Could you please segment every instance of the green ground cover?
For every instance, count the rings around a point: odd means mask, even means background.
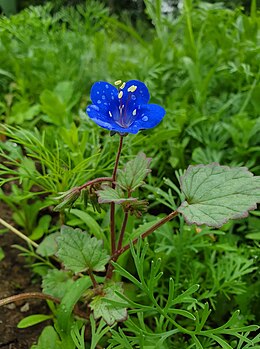
[[[85,113],[86,107],[90,102],[89,92],[93,82],[139,79],[148,86],[152,102],[164,106],[167,114],[157,128],[126,137],[121,162],[132,159],[140,150],[153,159],[151,165],[152,175],[147,176],[147,184],[140,189],[141,196],[149,201],[149,212],[139,219],[130,216],[127,233],[138,236],[173,207],[177,207],[181,201],[178,180],[188,165],[216,163],[232,166],[245,166],[256,175],[260,175],[260,75],[259,14],[256,9],[256,1],[252,0],[250,14],[244,14],[241,8],[230,10],[221,3],[210,4],[205,2],[186,0],[182,11],[177,15],[164,15],[161,11],[161,1],[145,0],[147,21],[137,17],[133,23],[126,11],[119,16],[109,14],[109,10],[99,1],[90,0],[85,5],[63,8],[53,14],[50,3],[43,7],[31,7],[10,18],[0,17],[0,107],[1,131],[0,199],[12,209],[12,221],[29,239],[39,244],[47,237],[51,240],[62,224],[88,231],[108,244],[108,215],[104,209],[100,213],[78,200],[72,208],[61,213],[53,211],[58,194],[94,178],[111,175],[118,139],[94,124]],[[55,327],[46,327],[45,336],[34,348],[43,349],[46,336],[57,341],[56,349],[62,339],[62,348],[95,348],[98,342],[103,348],[260,348],[260,338],[243,327],[259,323],[260,306],[259,295],[259,212],[254,211],[246,219],[230,221],[219,229],[186,225],[182,218],[169,222],[148,238],[149,245],[121,256],[117,279],[129,281],[126,293],[133,303],[127,321],[111,329],[103,320],[97,326],[91,316],[90,325],[80,321],[73,323],[73,328],[64,335],[59,330],[59,312],[52,303]],[[32,248],[24,252],[36,278],[43,279],[44,291],[59,298],[67,296],[49,289],[53,279],[64,288],[72,281],[69,275],[60,275],[49,258],[54,252],[52,239],[50,246],[37,252]],[[241,328],[245,339],[235,335],[229,328],[203,337],[189,336],[198,313],[204,331],[214,331],[232,317],[231,327]],[[178,312],[170,315],[187,331],[178,330],[163,312],[170,292],[179,297]],[[84,342],[84,326],[92,328],[92,338]],[[162,271],[163,275],[154,285],[150,280]],[[119,230],[122,216],[118,209],[116,224]],[[130,278],[130,273],[141,280],[141,286]],[[208,305],[212,312],[207,319]],[[157,305],[151,308],[154,298]]]

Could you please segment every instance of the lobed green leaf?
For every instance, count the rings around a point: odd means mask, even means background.
[[[57,251],[58,247],[57,243],[57,239],[60,235],[60,232],[56,232],[49,235],[47,235],[39,245],[36,250],[36,252],[40,255],[44,257],[46,257],[54,255]]]
[[[117,184],[123,189],[129,192],[133,191],[143,184],[144,184],[143,180],[151,170],[150,171],[149,167],[151,160],[151,158],[147,158],[145,154],[141,152],[136,156],[136,158],[128,162],[125,166],[123,170],[118,170],[117,180]]]
[[[123,191],[118,188],[114,189],[108,186],[104,186],[103,185],[102,190],[99,190],[96,192],[99,197],[98,202],[101,203],[109,203],[113,202],[116,204],[121,204],[125,202],[135,201],[138,199],[134,198],[125,198],[125,195]]]
[[[70,276],[69,273],[62,270],[52,269],[50,269],[47,274],[43,277],[42,285],[43,293],[45,293],[50,295],[61,299],[69,289],[73,287],[74,282]]]
[[[109,325],[112,326],[115,322],[119,322],[127,320],[127,309],[121,306],[114,303],[110,303],[109,300],[114,301],[118,301],[122,302],[121,298],[115,292],[123,293],[122,283],[109,283],[104,287],[103,291],[103,295],[98,295],[94,298],[90,304],[90,308],[93,310],[93,314],[95,319],[102,317],[105,322]]]
[[[190,166],[182,178],[181,176],[181,188],[186,199],[177,210],[182,213],[187,223],[192,224],[200,225],[204,224],[218,228],[231,219],[243,218],[248,216],[248,211],[256,209],[256,205],[260,200],[260,177],[255,176],[244,167],[240,167],[232,168],[214,163],[207,165]]]
[[[61,235],[58,239],[58,250],[57,255],[62,261],[67,269],[71,270],[75,273],[91,270],[92,271],[104,271],[106,265],[110,258],[105,249],[103,249],[103,243],[101,240],[97,240],[95,237],[91,237],[88,233],[79,229],[74,229],[70,227],[64,226],[61,229]]]

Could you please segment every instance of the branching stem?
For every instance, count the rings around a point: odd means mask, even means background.
[[[177,210],[172,212],[169,215],[163,218],[152,226],[140,236],[143,239],[152,233],[161,226],[163,225],[174,218],[178,215],[178,211]],[[116,261],[119,256],[124,252],[130,248],[130,243],[120,249],[116,251],[114,255],[112,255],[111,260]],[[136,244],[139,238],[139,237],[132,241],[132,244]]]
[[[76,189],[81,190],[89,186],[91,186],[98,183],[107,182],[105,181],[112,182],[113,180],[113,178],[111,177],[102,177],[98,178],[91,180],[87,182],[81,186]]]

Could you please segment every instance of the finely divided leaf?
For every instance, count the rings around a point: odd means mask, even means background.
[[[101,190],[96,191],[97,194],[99,198],[98,201],[100,203],[109,203],[113,202],[116,204],[121,204],[125,202],[134,201],[138,200],[135,198],[127,198],[123,197],[125,196],[121,189],[119,188],[114,189],[108,186],[103,186]]]
[[[149,169],[150,161],[151,163],[151,158],[147,158],[145,154],[143,153],[139,153],[136,157],[136,158],[128,162],[125,166],[123,170],[118,170],[117,181],[118,185],[123,189],[131,192],[133,191],[144,183],[143,181],[147,174],[152,170]]]
[[[79,229],[74,229],[70,227],[63,226],[61,230],[61,235],[58,239],[58,244],[59,248],[57,254],[57,255],[62,261],[67,269],[71,270],[76,273],[89,270],[96,271],[105,271],[105,266],[109,260],[110,257],[107,253],[105,249],[103,249],[103,243],[101,240],[97,240],[95,237],[91,237],[88,233]]]
[[[122,284],[118,282],[116,283],[111,283],[105,286],[103,290],[103,295],[99,295],[95,296],[90,304],[90,307],[93,311],[95,320],[102,317],[107,324],[111,326],[116,322],[125,321],[127,318],[127,309],[121,306],[118,306],[109,302],[109,300],[114,301],[118,301],[122,302],[122,300],[115,292],[123,293]]]
[[[192,224],[200,225],[204,224],[218,228],[231,219],[243,218],[248,216],[248,211],[256,209],[256,203],[260,201],[260,177],[256,177],[244,167],[231,168],[226,166],[221,166],[215,163],[206,165],[189,166],[183,177],[181,177],[181,188],[186,199],[177,210],[182,213],[187,223]]]

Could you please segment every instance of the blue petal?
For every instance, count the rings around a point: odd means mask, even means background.
[[[119,103],[118,96],[118,92],[117,88],[110,84],[106,82],[101,81],[99,82],[94,83],[91,89],[90,96],[93,104],[97,105],[101,111],[105,112],[118,110]]]
[[[101,109],[96,105],[89,105],[86,110],[87,113],[90,118],[98,125],[108,130],[113,131],[124,133],[128,133],[127,129],[124,128],[118,125],[111,116],[108,115],[103,113]]]
[[[145,84],[137,80],[131,80],[126,82],[124,88],[119,90],[119,101],[120,107],[122,111],[122,120],[120,121],[123,125],[127,126],[132,124],[135,118],[137,108],[143,104],[147,104],[150,98],[149,92]]]
[[[132,133],[137,133],[139,130],[144,129],[149,129],[154,127],[158,125],[161,121],[166,113],[164,108],[158,105],[154,104],[148,104],[142,106],[138,109],[137,110],[137,114],[135,120],[132,124],[132,125],[128,127],[127,132]]]
[[[86,110],[86,111],[88,115],[94,122],[100,126],[109,130],[112,130],[111,121],[105,112],[104,114],[102,110],[96,105],[89,105]]]
[[[140,81],[136,80],[131,80],[127,82],[126,83],[124,87],[121,91],[123,92],[123,95],[121,99],[121,104],[125,105],[125,107],[134,105],[147,104],[149,101],[150,97],[148,89],[144,83]],[[128,91],[128,89],[133,86],[137,87],[136,88],[134,92]],[[134,109],[134,106],[130,108]]]
[[[98,125],[109,130],[124,133],[131,133],[136,134],[139,130],[153,128],[161,121],[165,114],[165,110],[161,106],[154,104],[147,104],[150,98],[148,89],[145,84],[137,80],[130,80],[125,84],[124,88],[118,91],[116,87],[106,82],[101,81],[94,84],[91,89],[91,99],[93,104],[87,107],[87,113],[92,120]]]

